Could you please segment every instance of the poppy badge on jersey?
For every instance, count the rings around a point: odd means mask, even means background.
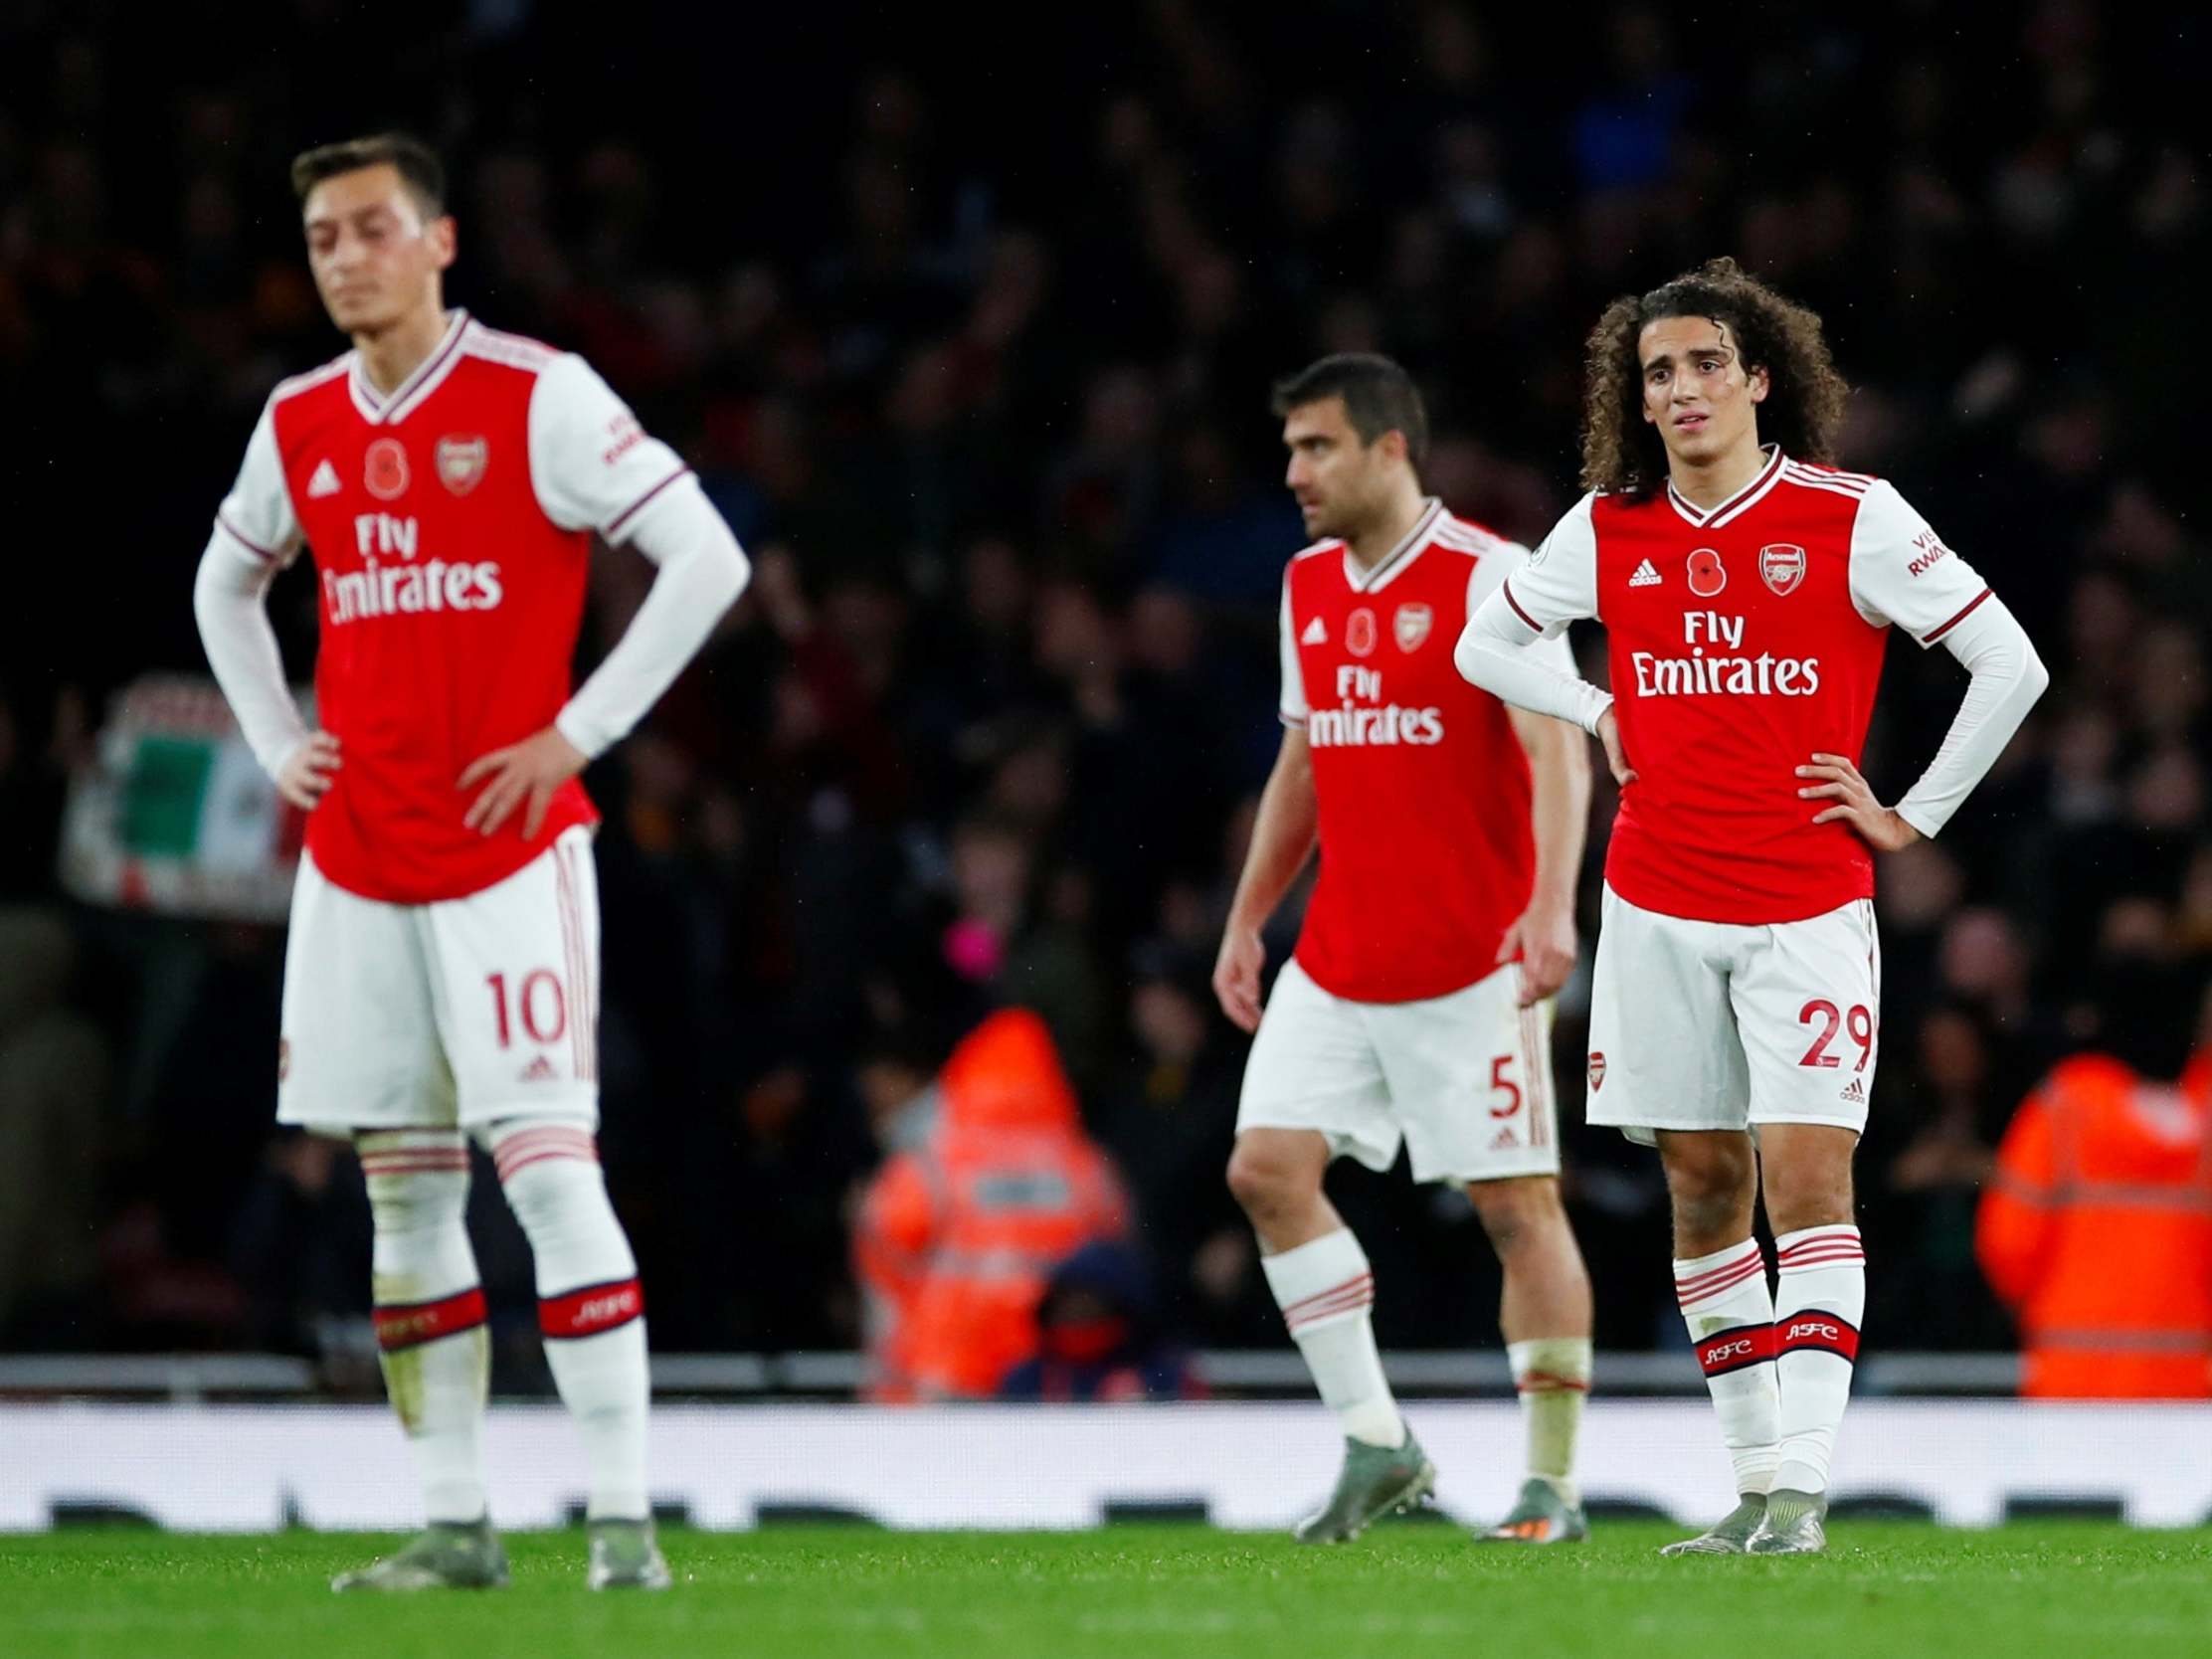
[[[1769,544],[1759,550],[1759,572],[1766,586],[1777,596],[1786,596],[1800,584],[1806,572],[1807,556],[1803,547],[1793,544]]]
[[[488,441],[482,436],[449,436],[440,439],[435,450],[436,468],[440,481],[455,495],[465,495],[482,479],[488,460]]]
[[[1692,593],[1701,598],[1711,598],[1720,594],[1727,585],[1727,572],[1718,551],[1712,548],[1699,548],[1691,552],[1688,559],[1688,582]]]
[[[1393,639],[1401,652],[1409,653],[1417,649],[1429,637],[1433,624],[1433,610],[1428,604],[1407,604],[1397,607],[1393,617]]]
[[[1345,645],[1351,653],[1358,656],[1370,656],[1376,647],[1378,637],[1377,619],[1373,610],[1363,607],[1352,612],[1346,623]]]
[[[381,438],[369,445],[364,458],[364,485],[374,497],[384,500],[393,500],[406,492],[410,481],[410,471],[405,449],[397,439]]]

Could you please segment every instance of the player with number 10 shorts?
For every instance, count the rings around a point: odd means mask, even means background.
[[[533,1250],[548,1363],[585,1445],[592,1587],[666,1587],[645,1487],[647,1381],[644,1291],[597,1163],[599,921],[590,839],[597,816],[576,775],[638,721],[699,647],[746,581],[745,557],[681,461],[649,436],[584,360],[445,309],[441,281],[457,247],[439,158],[411,137],[387,135],[310,150],[293,164],[310,266],[329,312],[354,349],[274,389],[202,558],[194,601],[211,664],[257,757],[308,820],[287,940],[278,1076],[278,1120],[354,1140],[374,1220],[373,1315],[388,1390],[416,1457],[430,1529],[396,1555],[338,1580],[338,1588],[481,1587],[505,1582],[506,1562],[487,1513],[482,1443],[488,1353],[485,1302],[463,1220],[471,1139],[485,1148]],[[642,551],[659,570],[623,639],[580,689],[569,683],[595,538]],[[320,604],[314,732],[292,701],[263,605],[271,583],[305,551]]]

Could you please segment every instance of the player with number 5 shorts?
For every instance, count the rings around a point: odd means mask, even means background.
[[[1792,1554],[1822,1550],[1831,1457],[1849,1391],[1865,1298],[1865,1257],[1853,1214],[1851,1162],[1874,1088],[1880,1025],[1880,954],[1872,909],[1876,855],[1937,833],[2005,747],[2049,680],[2032,645],[2004,605],[1887,481],[1832,464],[1847,388],[1832,367],[1818,319],[1722,260],[1606,310],[1588,344],[1582,498],[1471,618],[1455,655],[1466,678],[1518,707],[1574,720],[1601,741],[1621,794],[1608,851],[1587,1062],[1588,1118],[1658,1147],[1672,1197],[1677,1296],[1717,1406],[1740,1501],[1721,1524],[1669,1552]],[[1933,762],[1894,810],[1878,802],[1857,769],[1891,631],[1946,647],[1972,678]],[[1530,648],[1579,619],[1607,627],[1610,695]],[[1775,1287],[1751,1225],[1761,1196],[1776,1245]]]
[[[1576,1430],[1590,1372],[1590,1285],[1561,1201],[1549,1045],[1549,1001],[1575,964],[1574,890],[1590,791],[1585,744],[1562,722],[1512,712],[1454,672],[1451,647],[1469,612],[1524,558],[1527,550],[1451,513],[1419,487],[1427,425],[1419,394],[1398,365],[1378,356],[1328,357],[1276,389],[1291,487],[1316,543],[1289,562],[1281,605],[1283,744],[1264,794],[1213,984],[1228,1016],[1255,1035],[1242,1092],[1228,1182],[1256,1230],[1267,1282],[1347,1443],[1335,1491],[1296,1531],[1307,1542],[1342,1541],[1430,1490],[1436,1474],[1400,1416],[1380,1361],[1369,1312],[1378,1290],[1363,1248],[1323,1193],[1324,1172],[1340,1156],[1384,1172],[1405,1147],[1415,1181],[1462,1185],[1498,1253],[1505,1279],[1500,1319],[1525,1409],[1529,1463],[1517,1504],[1485,1538],[1538,1545],[1572,1542],[1585,1532],[1573,1475]],[[1321,868],[1295,952],[1260,1008],[1261,929],[1318,845]]]
[[[681,461],[649,436],[584,360],[445,309],[441,281],[457,248],[439,159],[415,139],[387,134],[307,151],[293,165],[310,267],[330,315],[354,349],[273,391],[201,561],[194,602],[209,659],[250,745],[307,824],[287,942],[278,1068],[278,1120],[356,1142],[373,1214],[375,1325],[389,1393],[415,1453],[430,1529],[398,1554],[339,1580],[338,1587],[395,1590],[504,1583],[507,1566],[486,1512],[482,1443],[488,1353],[485,1304],[463,1219],[471,1138],[486,1149],[533,1252],[548,1362],[587,1455],[591,1586],[664,1587],[670,1578],[652,1537],[645,1469],[648,1385],[643,1289],[597,1164],[599,923],[590,838],[597,815],[576,777],[656,701],[745,585],[746,558]],[[594,538],[637,549],[659,567],[646,599],[603,664],[572,695],[570,679]],[[264,603],[270,583],[306,550],[320,601],[314,731],[289,694]]]

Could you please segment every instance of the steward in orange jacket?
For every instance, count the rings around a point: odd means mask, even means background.
[[[870,1300],[871,1397],[885,1401],[993,1395],[1007,1372],[1037,1352],[1036,1309],[1052,1269],[1088,1241],[1122,1236],[1128,1224],[1124,1192],[1110,1162],[1082,1131],[1075,1096],[1043,1021],[1027,1010],[1009,1010],[991,1015],[958,1045],[937,1080],[937,1118],[921,1144],[895,1154],[873,1179],[864,1197],[854,1242],[855,1270]]]
[[[2116,1058],[2089,1054],[2062,1062],[2023,1104],[2004,1137],[1977,1218],[1976,1253],[1993,1288],[2014,1311],[2022,1333],[2025,1367],[2021,1393],[2041,1397],[2190,1398],[2212,1396],[2212,1049],[2194,1058],[2178,1085],[2149,1082]]]

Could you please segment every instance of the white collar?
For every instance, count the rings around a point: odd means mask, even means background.
[[[357,350],[350,355],[348,384],[355,406],[362,417],[372,425],[397,425],[429,396],[458,363],[461,337],[470,324],[466,310],[458,308],[451,313],[448,327],[437,346],[387,398],[369,382]]]
[[[1413,563],[1428,546],[1443,508],[1439,497],[1430,496],[1425,499],[1423,510],[1402,538],[1373,568],[1363,569],[1347,542],[1343,556],[1345,575],[1349,586],[1359,592],[1373,592],[1385,585]]]
[[[1779,478],[1786,459],[1776,444],[1760,446],[1767,459],[1759,471],[1740,489],[1712,508],[1699,508],[1676,489],[1670,476],[1666,489],[1667,497],[1678,513],[1694,527],[1717,528],[1740,515],[1770,489]]]

